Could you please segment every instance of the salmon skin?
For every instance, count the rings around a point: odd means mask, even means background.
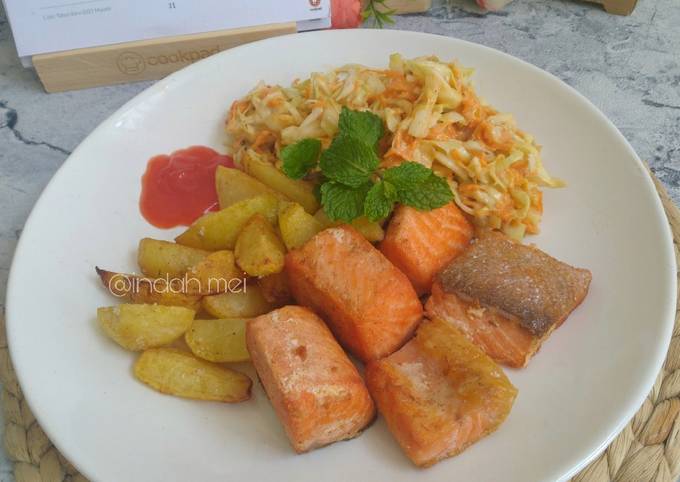
[[[494,360],[498,363],[517,368],[524,367],[540,346],[540,339],[521,326],[517,320],[508,317],[491,308],[480,307],[479,303],[464,300],[453,293],[445,293],[439,282],[435,282],[432,289],[432,294],[426,304],[426,315],[431,318],[438,318],[450,323],[458,329],[471,341],[480,347]]]
[[[390,222],[384,239],[380,245],[381,252],[396,266],[405,273],[419,294],[429,293],[436,274],[467,247],[474,233],[473,227],[453,201],[442,207],[429,211],[421,211],[408,206],[398,206]]]
[[[336,341],[324,322],[308,309],[296,306],[287,306],[250,320],[246,326],[246,343],[253,363],[264,388],[282,425],[295,451],[301,453],[341,440],[353,438],[376,417],[374,404],[361,377],[356,368]]]
[[[386,356],[397,350],[411,336],[422,316],[423,307],[407,277],[388,260],[354,228],[345,225],[321,231],[299,249],[287,253],[285,267],[291,292],[297,303],[310,307],[323,317],[341,344],[364,362]]]
[[[366,370],[367,385],[391,432],[407,456],[418,466],[427,467],[443,459],[457,454],[486,435],[496,430],[508,415],[514,402],[517,392],[499,366],[451,324],[435,319],[422,321],[414,338],[398,351],[387,358],[369,363]]]
[[[444,292],[455,294],[461,298],[479,303],[483,306],[494,308],[508,317],[516,319],[522,327],[534,336],[542,340],[554,329],[562,324],[568,316],[585,298],[592,278],[590,271],[572,267],[555,259],[534,247],[521,244],[498,232],[485,231],[474,241],[466,251],[455,259],[439,274],[438,279]]]

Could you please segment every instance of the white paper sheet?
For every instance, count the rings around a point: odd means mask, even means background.
[[[295,21],[303,28],[322,28],[329,24],[330,0],[2,0],[8,14],[19,56],[25,57],[37,54],[176,35],[188,34],[272,23]]]

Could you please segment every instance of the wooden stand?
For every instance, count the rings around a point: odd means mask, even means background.
[[[47,92],[57,92],[106,85],[159,79],[196,61],[218,52],[246,43],[269,37],[297,32],[295,22],[235,29],[199,34],[169,37],[52,53],[33,56],[32,61],[37,73]]]

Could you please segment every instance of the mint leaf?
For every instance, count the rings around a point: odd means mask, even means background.
[[[395,198],[392,196],[397,194],[393,185],[384,181],[375,184],[368,192],[364,201],[364,215],[371,221],[376,221],[387,217],[393,209]]]
[[[321,148],[321,143],[319,139],[307,138],[285,147],[281,150],[280,155],[283,162],[282,169],[287,176],[293,179],[302,179],[310,170],[316,166]]]
[[[346,135],[365,142],[367,145],[375,149],[377,143],[382,137],[384,132],[382,119],[378,116],[368,111],[355,111],[343,106],[339,118],[338,128],[341,135]]]
[[[397,190],[398,201],[404,204],[420,210],[431,210],[445,205],[453,200],[453,194],[447,181],[430,170],[430,176],[423,180],[406,187]]]
[[[324,211],[331,220],[341,220],[346,222],[350,222],[363,214],[364,208],[364,202],[367,193],[371,187],[370,183],[354,188],[335,182],[330,181],[325,183],[321,186],[321,201]]]
[[[368,144],[356,138],[341,134],[334,139],[329,148],[321,154],[319,165],[323,174],[329,179],[348,186],[357,188],[370,180],[371,176],[378,166],[380,161],[375,152]]]
[[[396,188],[393,184],[386,180],[385,179],[382,183],[383,185],[384,193],[387,199],[391,200],[392,201],[396,201],[398,198],[398,193]]]
[[[453,194],[446,180],[438,176],[430,169],[416,162],[405,162],[398,166],[385,170],[383,174],[384,181],[393,185],[396,190],[396,201],[423,210],[430,210],[445,205],[453,199]]]
[[[432,170],[416,162],[409,161],[403,163],[398,166],[387,169],[384,173],[384,179],[392,184],[399,190],[411,188],[428,179],[433,174]]]

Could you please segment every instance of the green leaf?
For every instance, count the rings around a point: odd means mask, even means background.
[[[325,183],[321,186],[321,202],[325,212],[331,220],[341,220],[346,222],[350,222],[363,214],[364,208],[364,201],[371,186],[370,182],[356,188],[354,188],[335,182],[330,181]]]
[[[364,215],[371,221],[375,221],[386,218],[393,209],[395,200],[391,195],[392,191],[396,195],[396,191],[392,185],[386,182],[378,182],[368,192],[364,201]]]
[[[373,149],[363,141],[346,135],[341,134],[334,139],[330,147],[321,154],[320,161],[320,167],[323,174],[329,179],[351,187],[358,187],[369,181],[371,176],[378,166],[380,161]]]
[[[307,138],[287,146],[282,149],[280,154],[283,162],[282,169],[287,176],[294,179],[301,179],[313,168],[317,165],[319,154],[321,150],[321,143],[319,139]]]
[[[404,189],[398,189],[398,199],[401,203],[415,208],[421,210],[431,210],[445,205],[453,200],[453,194],[447,181],[430,170],[430,176],[422,181]]]
[[[394,24],[394,21],[392,15],[396,13],[396,10],[390,9],[385,5],[385,0],[368,0],[365,9],[362,13],[362,17],[364,21],[373,18],[372,27],[383,28],[385,23]]]
[[[384,133],[383,122],[379,116],[367,111],[355,111],[343,106],[339,118],[338,128],[341,135],[347,135],[360,140],[364,142],[368,145],[375,148],[378,142],[382,137]]]
[[[387,10],[389,11],[381,12],[377,12],[376,19],[377,17],[378,21],[379,28],[383,28],[385,23],[391,25],[395,23],[394,18],[393,20],[392,15],[396,13],[396,10]]]
[[[428,179],[433,174],[432,170],[418,163],[409,161],[403,163],[398,166],[387,169],[384,173],[384,179],[394,185],[397,190],[409,189]]]
[[[397,201],[398,197],[398,192],[396,187],[392,183],[385,179],[382,183],[384,191],[385,197],[388,199],[392,201]]]

